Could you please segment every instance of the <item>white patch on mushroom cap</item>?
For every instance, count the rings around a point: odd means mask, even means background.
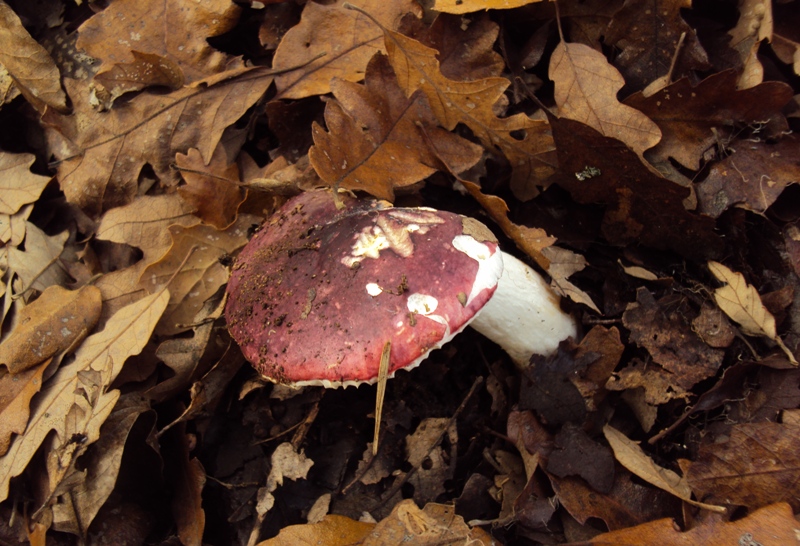
[[[438,300],[434,297],[429,295],[418,293],[410,294],[407,300],[407,307],[410,312],[426,316],[434,312],[438,306]]]
[[[461,235],[455,236],[452,242],[453,247],[469,256],[477,261],[479,268],[471,290],[469,294],[465,305],[469,305],[475,297],[484,290],[496,286],[503,272],[503,262],[501,254],[498,250],[492,253],[490,248],[469,235]]]
[[[377,259],[380,255],[380,251],[384,249],[389,248],[390,244],[380,227],[376,226],[364,228],[358,235],[356,241],[352,246],[351,255],[345,257],[340,261],[348,267],[352,267],[357,263],[361,262],[364,258],[370,258]]]
[[[366,286],[366,290],[369,295],[373,297],[377,297],[379,295],[383,292],[383,290],[378,284],[374,283],[368,283]]]

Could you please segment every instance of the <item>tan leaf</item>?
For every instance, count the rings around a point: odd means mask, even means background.
[[[307,458],[302,450],[297,451],[290,442],[285,442],[277,446],[271,457],[271,469],[265,486],[259,490],[259,498],[256,510],[262,516],[272,509],[275,499],[272,493],[283,483],[284,479],[290,479],[294,481],[301,479],[305,479],[308,472],[314,463],[311,459]]]
[[[309,151],[310,162],[322,179],[332,186],[366,191],[377,197],[393,201],[395,188],[411,185],[427,177],[440,168],[439,156],[457,173],[474,165],[481,157],[481,148],[462,138],[439,128],[423,95],[419,92],[406,99],[385,56],[377,54],[368,64],[364,86],[338,79],[330,84],[338,102],[331,101],[326,105],[325,118],[329,133],[314,123],[312,130],[315,144]]]
[[[0,241],[6,243],[10,246],[18,246],[24,242],[26,222],[30,215],[33,209],[33,205],[29,204],[22,207],[20,211],[12,215],[0,214]]]
[[[90,285],[75,291],[70,291],[55,285],[49,287],[31,304],[21,310],[16,327],[0,345],[0,364],[5,364],[12,375],[26,370],[81,341],[87,336],[94,327],[99,317],[102,303],[99,289]]]
[[[59,531],[80,535],[81,530],[88,529],[98,512],[111,494],[117,481],[127,438],[140,415],[150,409],[149,404],[137,392],[121,397],[102,427],[101,433],[96,443],[91,446],[81,460],[81,466],[87,473],[65,496],[70,500],[53,505],[53,529]]]
[[[396,504],[390,515],[376,525],[372,532],[361,542],[361,546],[381,546],[389,544],[398,544],[409,543],[419,546],[432,546],[440,544],[468,544],[476,546],[488,546],[494,543],[490,536],[479,528],[471,529],[456,512],[452,505],[429,503],[422,509],[418,508],[413,500],[407,499]]]
[[[777,335],[775,320],[772,314],[764,306],[756,289],[747,283],[743,275],[733,271],[722,264],[711,260],[707,265],[714,276],[721,282],[726,283],[723,287],[715,289],[714,296],[715,300],[722,311],[741,326],[744,333],[748,335],[766,337],[776,342],[794,365],[799,364],[794,356]]]
[[[111,102],[123,94],[129,92],[137,91],[149,86],[163,86],[175,90],[180,89],[184,84],[184,75],[179,65],[168,57],[131,50],[134,61],[129,63],[119,63],[114,65],[108,70],[95,75],[94,81],[101,84],[110,95]]]
[[[68,277],[63,268],[59,263],[59,259],[64,249],[64,245],[69,237],[68,230],[53,236],[47,235],[33,223],[25,221],[25,250],[20,250],[15,247],[8,248],[8,266],[11,271],[17,274],[22,282],[22,288],[16,292],[21,293],[30,289],[43,290],[49,286],[66,284]]]
[[[579,288],[568,279],[571,275],[584,269],[588,264],[584,256],[561,247],[549,246],[542,251],[549,262],[547,271],[551,278],[550,287],[558,294],[568,298],[577,303],[585,305],[601,315],[602,313],[593,301],[589,294]]]
[[[183,226],[177,225],[170,226],[168,231],[172,238],[172,245],[162,258],[145,269],[140,280],[140,285],[152,293],[162,289],[168,282],[171,295],[170,302],[156,330],[158,334],[171,335],[191,329],[194,317],[205,301],[227,282],[229,274],[227,268],[219,262],[224,255],[232,254],[248,242],[248,229],[251,225],[260,223],[254,216],[242,215],[227,231],[220,231],[206,225]]]
[[[178,188],[179,193],[187,203],[191,204],[196,210],[196,215],[202,219],[204,223],[209,224],[219,229],[225,229],[233,223],[239,206],[245,198],[245,192],[237,183],[239,179],[239,170],[236,164],[228,162],[222,146],[218,146],[215,150],[210,162],[206,164],[197,149],[191,148],[186,155],[176,154],[176,162],[186,183]]]
[[[737,87],[743,89],[754,87],[762,82],[764,69],[757,57],[758,50],[762,41],[772,39],[773,27],[772,2],[768,0],[739,0],[739,19],[735,27],[728,32],[731,37],[730,46],[738,52],[743,65]]]
[[[24,205],[35,202],[51,178],[31,173],[29,169],[36,159],[33,154],[12,154],[5,152],[0,152],[0,214],[12,215],[20,210]]]
[[[171,244],[171,236],[168,230],[169,226],[174,225],[190,226],[198,223],[199,219],[192,215],[192,208],[176,194],[140,197],[129,205],[112,209],[103,215],[96,235],[98,239],[127,244],[142,249],[145,262],[151,262],[161,257],[168,249]]]
[[[15,375],[8,373],[0,375],[0,456],[5,455],[11,443],[12,435],[17,434],[22,434],[27,426],[30,413],[30,400],[41,390],[43,373],[52,361],[48,359],[37,366]]]
[[[4,2],[0,1],[0,26],[3,30],[0,34],[0,62],[12,77],[18,88],[29,102],[40,111],[46,106],[62,111],[67,111],[66,96],[61,88],[61,75],[56,65],[45,49],[31,37],[14,11]]]
[[[707,509],[719,512],[724,512],[725,508],[699,503],[691,499],[692,492],[685,478],[668,469],[659,466],[639,447],[638,443],[632,441],[623,434],[609,425],[603,427],[604,434],[611,447],[618,462],[640,478],[657,487],[668,492],[685,501]]]
[[[602,53],[582,44],[561,42],[554,51],[550,62],[549,75],[555,85],[554,93],[559,115],[589,125],[604,136],[621,140],[641,157],[644,151],[656,145],[661,138],[661,132],[657,125],[643,113],[619,102],[616,95],[625,83],[620,73],[610,64]]]
[[[52,493],[59,484],[73,472],[76,458],[99,438],[101,426],[113,409],[120,391],[107,389],[119,373],[128,357],[139,353],[147,343],[156,324],[170,299],[166,290],[140,300],[120,310],[107,323],[103,330],[87,338],[75,353],[73,362],[60,368],[47,382],[39,396],[25,433],[15,439],[6,455],[0,458],[0,499],[7,498],[10,479],[22,473],[46,437],[55,431],[54,442],[48,454],[49,481]],[[72,442],[73,435],[79,435],[85,442]]]
[[[521,113],[504,118],[496,117],[493,108],[510,83],[506,78],[493,77],[470,81],[457,81],[446,78],[441,72],[436,50],[430,48],[413,39],[384,28],[386,48],[400,85],[408,96],[418,89],[425,93],[436,118],[445,129],[453,130],[458,123],[465,123],[488,150],[499,149],[507,158],[513,169],[511,184],[516,197],[525,200],[533,198],[538,192],[537,186],[544,186],[546,180],[555,170],[554,148],[549,126],[545,120],[535,120]],[[521,140],[513,135],[524,134]]]
[[[86,21],[79,29],[77,47],[93,57],[102,59],[104,67],[130,62],[135,56],[131,50],[165,58],[167,63],[179,66],[187,81],[193,82],[223,70],[229,56],[214,49],[207,43],[207,38],[220,35],[233,28],[238,20],[240,8],[228,0],[208,0],[201,2],[182,0],[167,2],[153,0],[116,2],[112,8],[101,11]],[[142,79],[150,80],[158,75],[141,75]]]
[[[327,546],[350,546],[358,544],[363,544],[363,540],[370,534],[376,524],[357,521],[344,516],[328,514],[318,523],[287,526],[280,530],[278,536],[258,543],[257,546],[296,546],[318,544],[323,544]]]
[[[344,9],[345,0],[338,0],[329,4],[307,2],[301,17],[300,23],[286,32],[276,50],[273,60],[273,69],[284,69],[300,65],[306,66],[276,77],[279,99],[296,99],[331,92],[330,83],[334,78],[350,81],[360,81],[363,77],[368,62],[375,52],[383,50],[382,31],[366,17],[357,11]],[[365,10],[376,17],[381,23],[390,28],[396,28],[403,16],[409,13],[419,14],[417,4],[410,0],[401,0],[389,2],[382,0],[356,0],[349,3]]]
[[[455,14],[462,14],[469,13],[491,9],[511,9],[543,1],[541,0],[435,0],[432,10],[441,12]]]
[[[743,518],[728,522],[721,521],[717,518],[702,519],[696,527],[682,532],[673,519],[666,518],[623,529],[601,534],[581,544],[588,546],[638,546],[645,544],[664,546],[686,546],[693,545],[720,546],[730,544],[773,546],[782,546],[797,543],[797,524],[790,506],[782,503],[769,506],[756,511]]]
[[[550,267],[550,260],[543,254],[544,250],[555,243],[556,238],[548,235],[543,229],[524,226],[513,223],[508,217],[508,206],[502,198],[482,193],[480,186],[472,182],[459,179],[459,181],[467,190],[481,205],[491,218],[495,221],[505,234],[513,240],[518,248],[534,259],[539,266],[546,270]]]
[[[163,185],[177,185],[179,178],[177,172],[170,168],[176,153],[185,152],[190,148],[198,148],[205,163],[209,162],[224,130],[235,122],[261,97],[272,81],[272,77],[259,68],[227,72],[195,87],[186,87],[168,94],[141,93],[127,102],[124,108],[114,108],[108,112],[98,112],[90,105],[88,84],[67,79],[65,84],[75,106],[74,113],[68,117],[47,113],[44,120],[48,128],[48,135],[58,160],[58,178],[67,199],[93,215],[99,215],[102,211],[130,203],[139,192],[137,182],[142,168],[148,163]]]

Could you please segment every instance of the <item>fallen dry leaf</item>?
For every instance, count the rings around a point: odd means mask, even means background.
[[[83,530],[88,529],[115,487],[123,457],[126,440],[138,418],[151,409],[137,394],[121,396],[113,410],[103,424],[102,433],[81,458],[81,468],[87,473],[71,488],[63,493],[68,502],[61,502],[53,505],[53,528],[58,531],[69,532],[79,536]]]
[[[20,92],[37,110],[42,111],[48,106],[63,112],[67,111],[66,96],[61,87],[61,76],[57,67],[48,53],[37,41],[32,38],[15,12],[4,2],[0,2],[0,27],[4,31],[0,35],[0,63],[8,71]]]
[[[440,158],[457,173],[473,166],[481,157],[480,147],[438,127],[423,95],[419,92],[406,98],[385,56],[376,54],[367,67],[364,86],[342,80],[333,80],[331,87],[338,102],[327,102],[325,117],[328,133],[315,123],[312,127],[315,145],[309,150],[310,162],[322,179],[331,186],[366,191],[377,197],[394,201],[394,188],[401,188],[423,180],[440,168]],[[435,142],[435,154],[428,142]]]
[[[36,158],[31,154],[12,154],[5,152],[0,152],[0,215],[12,215],[17,212],[25,205],[36,201],[51,178],[33,173],[29,170]]]
[[[764,69],[757,55],[761,42],[765,40],[771,41],[773,32],[772,2],[764,0],[738,0],[739,18],[735,27],[729,31],[730,37],[730,45],[739,55],[743,66],[736,86],[740,89],[747,89],[759,84],[763,81]]]
[[[780,110],[791,100],[792,94],[791,88],[782,82],[769,81],[750,89],[736,90],[736,71],[728,70],[709,76],[693,87],[688,78],[683,78],[649,97],[637,92],[626,99],[624,103],[643,112],[658,125],[662,132],[662,139],[646,156],[655,163],[665,162],[671,157],[687,168],[698,170],[704,152],[715,144],[719,138],[726,139],[734,131],[737,124],[759,124],[780,116]]]
[[[728,434],[720,436],[716,442],[707,442],[702,445],[695,461],[682,463],[688,484],[700,500],[713,503],[745,506],[753,509],[777,502],[788,502],[796,511],[800,506],[800,499],[796,485],[800,477],[800,426],[770,422],[742,423],[733,425]]]
[[[491,9],[511,9],[542,1],[543,0],[435,0],[432,10],[441,12],[455,14],[462,14],[469,13]]]
[[[583,123],[593,128],[604,136],[622,141],[632,150],[641,157],[646,150],[656,145],[661,138],[661,132],[657,125],[641,112],[619,102],[616,94],[626,82],[619,72],[608,62],[603,54],[585,45],[576,43],[568,43],[561,41],[550,59],[549,76],[555,85],[555,100],[558,107],[558,115]]]
[[[302,451],[298,451],[289,441],[279,444],[271,456],[271,469],[265,486],[259,490],[259,494],[257,510],[259,514],[265,514],[272,509],[275,501],[273,494],[278,487],[283,484],[284,479],[298,480],[305,479],[308,472],[315,462],[306,457]]]
[[[148,341],[153,329],[168,303],[169,293],[165,290],[126,307],[114,314],[101,331],[88,337],[76,351],[73,362],[60,368],[44,387],[38,397],[25,434],[16,438],[8,451],[0,460],[0,498],[7,499],[10,480],[24,471],[46,437],[56,431],[55,442],[48,454],[48,464],[50,487],[49,494],[53,494],[64,479],[77,470],[74,466],[78,456],[99,438],[101,425],[111,413],[120,394],[118,390],[109,390],[109,386],[120,372],[128,356],[139,353]],[[86,441],[72,442],[73,435],[78,435]]]
[[[656,301],[650,291],[645,288],[639,288],[636,293],[636,302],[629,304],[622,318],[624,326],[631,331],[631,340],[641,347],[646,348],[655,362],[673,375],[673,381],[680,389],[689,390],[697,383],[715,374],[722,364],[724,351],[710,347],[695,334],[685,316],[687,311],[681,308],[679,300],[668,296],[662,301]]]
[[[718,262],[710,261],[708,266],[713,275],[721,282],[726,283],[723,287],[715,289],[714,294],[715,301],[722,311],[741,326],[745,334],[753,336],[763,336],[775,341],[794,365],[798,365],[796,358],[777,334],[775,319],[763,304],[757,290],[753,286],[748,284],[742,274],[735,272]]]
[[[48,359],[37,366],[15,375],[5,373],[0,376],[0,456],[5,455],[9,448],[13,435],[18,435],[24,432],[28,423],[30,412],[30,403],[35,394],[41,390],[42,386],[43,374],[52,361]]]
[[[357,521],[344,516],[328,514],[318,523],[288,526],[282,529],[277,537],[257,543],[257,546],[310,546],[316,544],[323,544],[329,546],[350,546],[362,543],[377,524]]]
[[[735,141],[727,157],[712,166],[708,175],[703,181],[696,185],[697,195],[700,211],[716,218],[732,205],[761,214],[766,213],[767,209],[776,201],[788,185],[800,183],[800,167],[796,163],[794,155],[798,147],[798,142],[794,135],[787,135],[775,143]]]
[[[691,499],[692,491],[688,483],[687,479],[670,470],[657,465],[641,448],[637,443],[630,440],[623,434],[609,425],[603,427],[604,434],[611,447],[618,462],[637,476],[649,483],[685,501],[709,510],[720,512],[724,512],[725,508],[697,502]]]
[[[4,364],[11,374],[16,374],[34,366],[56,354],[79,344],[91,331],[98,321],[102,304],[100,290],[93,286],[87,286],[75,291],[69,291],[56,284],[44,290],[37,300],[22,309],[16,327],[0,345],[0,364]]]
[[[89,104],[87,84],[71,80],[65,82],[76,111],[69,116],[48,113],[45,117],[58,159],[59,182],[68,200],[78,205],[92,215],[98,215],[103,211],[130,203],[137,194],[139,174],[146,164],[150,165],[163,184],[169,186],[178,184],[178,174],[170,168],[176,154],[196,147],[208,164],[224,130],[238,120],[263,94],[272,81],[272,76],[255,69],[247,71],[232,71],[227,79],[217,74],[209,83],[197,82],[196,87],[186,87],[165,95],[144,93],[133,98],[122,108],[113,108],[108,112],[98,112]]]
[[[330,84],[335,78],[347,81],[360,81],[363,77],[368,62],[375,53],[383,49],[382,31],[371,20],[357,11],[344,8],[345,0],[338,0],[329,4],[310,2],[306,3],[300,22],[285,34],[275,53],[272,67],[277,70],[303,65],[303,68],[278,76],[276,82],[279,99],[296,99],[331,92]],[[397,28],[403,16],[410,13],[419,15],[417,5],[410,0],[387,2],[380,0],[357,0],[348,3],[368,12],[388,28]]]
[[[22,284],[16,294],[23,294],[33,289],[41,291],[50,286],[66,284],[68,276],[66,272],[59,262],[69,235],[67,231],[52,236],[48,235],[31,222],[25,221],[25,249],[21,250],[17,247],[0,248],[0,263],[5,262],[6,268],[18,276]]]
[[[140,285],[152,294],[167,286],[170,290],[170,302],[155,331],[164,335],[171,335],[191,329],[195,316],[206,300],[228,281],[229,270],[219,261],[225,256],[233,253],[246,245],[249,227],[259,224],[259,220],[250,215],[242,215],[224,232],[207,225],[199,224],[189,226],[173,225],[168,228],[173,241],[168,251],[157,261],[151,264],[142,272]]]
[[[465,124],[489,150],[498,149],[507,158],[513,169],[511,184],[516,195],[522,199],[530,199],[538,193],[537,186],[546,186],[546,179],[554,172],[553,148],[547,121],[535,120],[521,113],[504,118],[498,118],[492,109],[510,83],[506,78],[492,77],[469,81],[457,81],[449,79],[441,73],[436,51],[408,37],[384,28],[386,49],[400,85],[408,97],[419,89],[424,93],[439,123],[447,130],[453,130],[459,122]],[[523,135],[521,139],[514,136],[517,132]]]
[[[176,154],[176,164],[186,182],[186,186],[179,186],[178,191],[182,198],[196,209],[195,213],[203,222],[223,231],[235,221],[239,206],[246,197],[245,191],[239,185],[239,170],[236,164],[228,161],[222,146],[217,146],[208,165],[204,161],[198,149],[192,148],[185,154]]]
[[[730,544],[773,546],[781,546],[796,543],[796,521],[789,506],[785,504],[775,504],[756,511],[744,518],[731,522],[723,522],[712,519],[692,529],[682,532],[673,519],[662,519],[626,529],[601,534],[585,542],[573,543],[573,546],[638,546],[644,543],[654,546],[690,546],[700,544],[708,546],[724,546]]]
[[[691,8],[691,0],[669,0],[660,3],[656,9],[651,9],[645,0],[637,0],[628,2],[614,14],[605,37],[606,43],[621,49],[621,53],[614,58],[615,66],[620,69],[628,88],[639,90],[662,77],[667,76],[674,56],[678,54],[676,65],[670,77],[674,80],[678,79],[688,72],[708,70],[711,66],[708,57],[695,32],[686,22],[681,15],[683,9]],[[680,36],[685,32],[685,40],[681,43]]]
[[[199,3],[183,0],[168,3],[150,0],[143,1],[118,3],[111,9],[102,10],[82,24],[78,31],[77,47],[93,57],[103,61],[103,70],[147,58],[152,65],[160,65],[170,71],[179,70],[181,80],[186,79],[187,83],[197,81],[207,76],[225,70],[229,56],[211,47],[206,38],[221,35],[234,27],[241,11],[237,5],[225,0],[212,0]],[[154,71],[147,72],[144,64],[134,77],[129,65],[127,69],[130,79],[139,81],[144,85],[159,85],[161,75]],[[143,57],[133,52],[144,53],[149,57]]]

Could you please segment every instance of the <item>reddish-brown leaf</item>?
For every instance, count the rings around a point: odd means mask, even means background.
[[[404,95],[385,56],[377,54],[368,66],[364,85],[338,80],[331,84],[338,102],[329,102],[326,109],[327,132],[317,125],[313,128],[315,144],[309,151],[309,158],[316,171],[325,182],[335,187],[363,190],[383,199],[394,200],[394,188],[411,185],[425,178],[443,166],[439,158],[457,172],[467,169],[480,159],[481,151],[479,147],[452,133],[437,127],[423,94],[417,93],[408,98]],[[436,151],[431,150],[431,142],[435,142]]]
[[[800,509],[800,495],[797,485],[800,480],[800,426],[767,422],[735,424],[729,433],[719,437],[716,442],[703,444],[695,461],[687,464],[686,477],[696,496],[706,502],[720,503],[757,508],[776,502],[787,502],[796,510]]]
[[[641,111],[652,119],[662,130],[662,139],[647,155],[655,162],[662,162],[671,157],[686,167],[697,170],[704,152],[715,143],[717,138],[727,138],[735,124],[764,123],[773,118],[780,117],[780,109],[791,100],[792,92],[789,86],[781,82],[766,82],[751,89],[736,90],[736,75],[734,71],[728,70],[710,76],[693,87],[687,78],[683,78],[649,97],[637,92],[624,100],[626,104]]]

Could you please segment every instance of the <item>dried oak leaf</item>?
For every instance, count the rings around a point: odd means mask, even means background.
[[[541,0],[435,0],[432,10],[452,14],[462,14],[469,13],[491,9],[511,9],[543,1]]]
[[[736,74],[732,69],[709,76],[693,87],[687,78],[683,78],[647,98],[640,91],[628,97],[624,103],[644,113],[658,125],[662,132],[662,139],[646,156],[654,163],[666,162],[670,157],[689,169],[698,170],[703,153],[717,142],[717,138],[727,138],[735,125],[763,123],[781,116],[780,111],[792,98],[792,90],[786,83],[773,81],[763,83],[751,89],[736,90]]]
[[[292,544],[300,545],[305,544],[324,544],[328,546],[351,546],[357,544],[363,544],[364,540],[377,524],[357,521],[347,517],[328,513],[319,523],[314,523],[293,525],[282,528],[276,537],[258,543],[257,546],[284,546]]]
[[[715,289],[714,297],[717,304],[729,317],[740,325],[745,334],[753,336],[762,336],[772,340],[779,346],[794,365],[798,365],[796,358],[777,334],[775,318],[764,306],[756,289],[747,283],[743,275],[733,271],[720,263],[711,261],[708,266],[713,275],[721,282],[726,283],[723,287]]]
[[[721,503],[757,508],[776,502],[788,502],[796,510],[800,509],[800,495],[796,486],[800,478],[800,426],[767,422],[734,424],[729,433],[721,437],[715,442],[702,445],[695,461],[684,463],[688,483],[697,496],[706,502]]]
[[[660,249],[669,249],[691,258],[719,255],[723,244],[714,231],[714,219],[687,211],[682,202],[691,194],[689,190],[655,174],[622,142],[603,136],[590,127],[573,120],[550,118],[557,147],[560,169],[558,183],[569,191],[578,203],[607,204],[602,227],[603,236],[614,244],[638,243]]]
[[[562,41],[555,49],[550,60],[549,76],[555,85],[554,96],[558,109],[559,116],[580,122],[591,127],[604,136],[620,140],[641,157],[645,151],[658,143],[661,138],[661,132],[657,125],[643,113],[627,105],[620,103],[617,97],[618,91],[624,86],[625,82],[621,74],[609,63],[604,55],[588,46],[576,43],[567,43]]]
[[[557,497],[558,502],[580,523],[585,524],[591,518],[600,518],[610,530],[623,529],[675,513],[674,497],[664,491],[644,484],[638,479],[634,480],[632,474],[623,467],[617,466],[615,470],[615,477],[611,491],[606,494],[599,493],[587,485],[582,479],[573,477],[559,478],[550,474],[549,478]]]
[[[669,296],[657,302],[649,291],[644,287],[637,289],[637,301],[628,305],[622,317],[623,323],[631,332],[631,340],[641,347],[646,348],[656,363],[673,374],[673,383],[683,390],[690,389],[699,382],[715,374],[722,363],[724,350],[711,348],[695,334],[685,316],[686,310],[681,308],[680,302]]]
[[[737,84],[738,89],[747,89],[759,84],[763,81],[764,69],[757,55],[761,42],[771,40],[773,32],[772,0],[740,0],[739,5],[739,18],[735,27],[727,33],[731,35],[730,45],[739,55],[742,65]]]
[[[45,187],[52,178],[35,174],[29,171],[36,158],[33,154],[13,154],[5,152],[0,152],[0,215],[12,215],[20,210],[24,205],[36,202]],[[0,3],[0,8],[4,5]]]
[[[138,179],[143,166],[149,164],[163,185],[177,185],[179,177],[170,167],[176,153],[185,152],[190,148],[199,149],[204,161],[209,162],[224,130],[238,120],[264,93],[273,79],[256,69],[232,71],[227,80],[218,75],[207,85],[198,81],[197,87],[186,87],[168,94],[140,94],[121,107],[102,113],[93,109],[89,103],[85,84],[72,80],[66,80],[66,86],[75,106],[75,113],[70,116],[46,114],[44,118],[54,154],[58,160],[58,180],[68,200],[95,216],[108,209],[130,203],[138,193]]]
[[[364,86],[338,79],[330,83],[337,102],[328,102],[325,113],[328,133],[315,123],[312,127],[315,145],[309,150],[310,162],[322,179],[331,186],[366,191],[377,197],[393,201],[395,188],[407,186],[426,178],[442,166],[439,158],[455,171],[460,172],[472,166],[481,158],[481,147],[438,127],[422,92],[406,98],[385,56],[378,53],[367,66]],[[435,142],[436,150],[432,151],[430,142]]]
[[[611,377],[606,383],[605,388],[612,391],[642,390],[642,401],[650,406],[657,406],[678,398],[688,399],[689,393],[678,384],[674,375],[659,367],[648,365],[637,359],[633,359],[629,365],[615,373]]]
[[[145,53],[134,50],[130,52],[134,59],[131,63],[117,63],[109,69],[95,75],[94,81],[101,84],[110,96],[104,98],[104,103],[111,103],[122,94],[139,90],[151,86],[161,86],[176,90],[181,88],[185,84],[184,75],[179,65],[169,58],[155,54]],[[99,90],[97,94],[103,94]]]
[[[121,397],[108,417],[103,424],[102,433],[96,441],[81,458],[81,469],[86,473],[72,488],[63,494],[67,501],[53,504],[53,529],[57,531],[68,532],[78,536],[87,530],[115,488],[121,466],[126,440],[138,418],[150,409],[149,405],[138,393],[134,392]]]
[[[25,433],[15,439],[6,454],[0,458],[0,500],[8,497],[10,479],[22,473],[45,439],[55,432],[47,457],[48,481],[50,490],[44,497],[49,498],[63,482],[69,483],[75,472],[80,472],[75,466],[77,458],[100,437],[100,428],[113,409],[120,395],[119,391],[109,389],[128,357],[139,353],[149,340],[153,329],[167,305],[169,294],[166,290],[143,299],[120,310],[111,317],[103,330],[88,337],[75,352],[74,359],[70,364],[61,367],[47,382],[38,396]],[[75,437],[84,439],[76,443]]]
[[[658,465],[639,447],[638,443],[629,439],[622,433],[609,425],[603,427],[604,434],[611,447],[618,462],[634,474],[649,483],[689,503],[717,512],[725,512],[724,508],[695,501],[691,499],[692,491],[688,483],[687,479],[668,469]]]
[[[247,243],[249,226],[260,223],[256,217],[242,214],[225,232],[203,224],[187,226],[173,225],[168,228],[173,242],[168,251],[157,261],[151,264],[143,271],[140,281],[141,286],[153,294],[169,284],[171,296],[170,301],[155,331],[161,335],[173,335],[191,329],[195,316],[206,300],[228,281],[229,271],[220,261],[224,256],[232,254]]]
[[[493,49],[499,33],[499,25],[492,21],[487,12],[474,17],[467,25],[462,17],[440,13],[429,27],[419,19],[406,17],[400,30],[401,33],[437,51],[441,73],[447,78],[463,81],[500,76],[505,66],[504,59]]]
[[[584,546],[639,546],[644,543],[662,546],[691,546],[699,544],[710,546],[720,546],[730,544],[773,546],[781,546],[795,543],[797,525],[790,506],[786,504],[775,504],[756,511],[744,518],[731,522],[721,522],[717,519],[709,519],[704,523],[685,532],[681,532],[672,518],[662,519],[626,529],[622,529],[598,535],[579,545]]]
[[[677,48],[681,47],[672,76],[676,79],[689,71],[707,70],[711,67],[706,53],[699,41],[695,32],[684,20],[681,15],[681,9],[691,9],[691,0],[666,0],[654,5],[646,0],[633,0],[625,3],[623,7],[615,13],[609,25],[605,40],[606,44],[615,46],[622,51],[614,58],[614,64],[620,69],[628,88],[639,90],[669,73]],[[685,32],[685,41],[679,46],[680,36]]]
[[[136,76],[145,85],[158,85],[164,73],[144,71],[147,64],[165,67],[168,73],[177,69],[182,73],[169,75],[167,80],[179,77],[187,82],[195,82],[225,69],[230,56],[212,48],[207,42],[207,38],[220,35],[233,28],[238,20],[240,9],[237,5],[227,0],[211,0],[200,2],[185,0],[166,2],[155,0],[117,2],[88,19],[78,30],[77,47],[109,67],[134,62],[141,62],[142,57],[133,56],[134,51],[153,56],[141,68]],[[134,67],[129,65],[127,69],[132,76]]]
[[[184,200],[196,209],[195,213],[203,222],[222,231],[235,221],[238,208],[245,198],[245,190],[239,186],[239,170],[236,163],[229,163],[222,147],[218,145],[207,166],[198,149],[192,148],[185,154],[177,154],[175,160],[187,185],[178,187],[178,192]]]
[[[13,375],[32,367],[83,340],[95,326],[99,318],[102,303],[99,289],[90,285],[74,291],[67,290],[56,284],[44,290],[37,300],[23,308],[13,329],[0,345],[0,364],[4,364]]]
[[[375,52],[383,50],[382,31],[368,17],[356,10],[344,8],[345,0],[337,0],[329,5],[307,1],[299,23],[286,32],[273,57],[273,69],[278,70],[304,65],[300,68],[279,76],[275,80],[279,99],[295,99],[329,93],[331,80],[361,81],[368,63]],[[397,28],[403,16],[409,13],[419,16],[419,7],[411,0],[387,2],[383,0],[357,0],[348,3],[371,14],[384,25],[390,28]]]
[[[712,165],[708,175],[704,180],[695,186],[700,210],[704,214],[717,218],[729,207],[734,205],[740,208],[762,214],[773,204],[788,185],[800,183],[800,165],[796,159],[800,153],[800,141],[793,135],[786,135],[776,143],[768,143],[761,141],[739,140],[733,142],[728,156]]]
[[[32,222],[24,221],[25,230],[24,250],[14,247],[0,248],[0,267],[17,275],[23,285],[15,293],[20,294],[31,289],[42,290],[53,285],[66,285],[69,279],[66,272],[59,262],[69,235],[68,230],[50,237]]]
[[[790,263],[796,274],[800,275],[800,225],[796,223],[784,225],[783,232],[784,241],[786,248],[787,256]]]
[[[0,375],[0,456],[5,455],[9,448],[13,435],[18,435],[24,432],[27,426],[30,414],[30,403],[32,399],[40,390],[42,386],[43,375],[46,369],[51,363],[51,358],[36,366],[18,374],[7,373]]]
[[[362,546],[381,546],[407,544],[413,544],[419,546],[429,546],[458,543],[479,546],[491,546],[494,542],[490,535],[479,528],[471,528],[466,524],[461,516],[457,515],[452,505],[430,503],[420,510],[412,499],[406,499],[396,504],[390,515],[376,525],[366,538],[358,544]]]
[[[419,89],[425,94],[437,120],[446,130],[453,130],[458,123],[464,123],[488,150],[501,152],[508,160],[512,168],[511,187],[517,197],[526,201],[538,195],[537,185],[543,186],[554,171],[553,142],[547,121],[533,119],[522,113],[503,118],[496,117],[494,107],[510,83],[506,78],[492,77],[468,81],[458,81],[447,78],[442,74],[436,50],[428,47],[411,38],[384,28],[386,49],[400,85],[408,97]]]
[[[4,29],[0,34],[0,64],[5,68],[24,97],[38,110],[43,111],[47,106],[63,112],[67,112],[66,96],[61,87],[61,74],[46,49],[30,36],[17,15],[5,2],[0,2],[0,28]]]
[[[458,443],[458,434],[455,426],[448,427],[450,418],[435,418],[431,417],[423,420],[406,440],[406,453],[408,464],[417,469],[408,481],[414,488],[413,500],[423,506],[445,492],[445,481],[452,479],[455,469],[453,463],[456,459],[456,447]],[[448,454],[441,445],[434,445],[446,433],[453,450]]]

